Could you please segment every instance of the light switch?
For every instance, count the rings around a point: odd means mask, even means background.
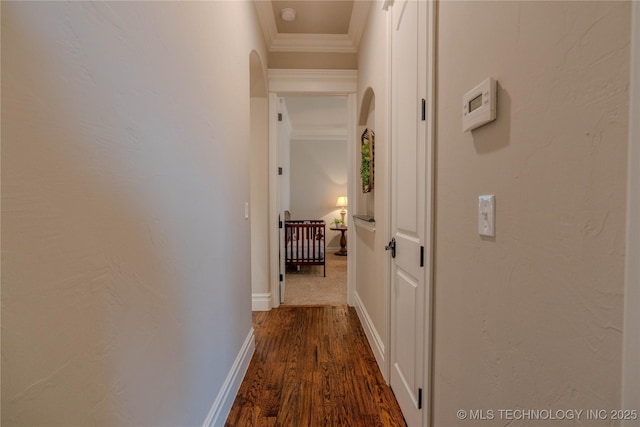
[[[248,219],[249,217],[249,204],[250,203],[246,202],[245,203],[244,215],[245,219]]]
[[[478,231],[481,236],[495,237],[495,195],[483,195],[479,196],[478,227]]]

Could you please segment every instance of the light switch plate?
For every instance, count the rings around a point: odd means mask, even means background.
[[[478,231],[481,236],[495,237],[495,195],[483,195],[479,196],[478,227]]]

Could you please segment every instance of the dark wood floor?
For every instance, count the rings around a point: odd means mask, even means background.
[[[282,306],[267,312],[254,312],[254,325],[256,340],[256,350],[227,420],[225,426],[282,426],[305,427],[328,426],[406,426],[395,397],[382,377],[354,309],[346,306],[318,306],[308,307]]]

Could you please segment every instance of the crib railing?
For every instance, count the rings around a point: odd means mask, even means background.
[[[323,276],[326,277],[325,248],[325,240],[326,228],[324,220],[289,220],[285,222],[285,265],[290,266],[323,265]]]

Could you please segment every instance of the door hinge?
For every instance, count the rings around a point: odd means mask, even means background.
[[[422,409],[422,390],[420,387],[418,390],[418,409]]]
[[[283,169],[282,167],[278,167],[278,175],[283,175]]]
[[[280,221],[278,223],[278,228],[281,229],[283,228],[283,223],[284,222]]]
[[[279,280],[281,283],[284,279],[283,274],[280,274],[279,276]]]
[[[283,117],[282,113],[278,113],[278,120],[279,122],[283,121]]]
[[[424,246],[421,246],[420,249],[420,267],[424,267],[424,254],[425,250]]]
[[[426,119],[426,101],[424,98],[421,100],[421,104],[422,112],[421,117],[422,121],[425,121]]]

